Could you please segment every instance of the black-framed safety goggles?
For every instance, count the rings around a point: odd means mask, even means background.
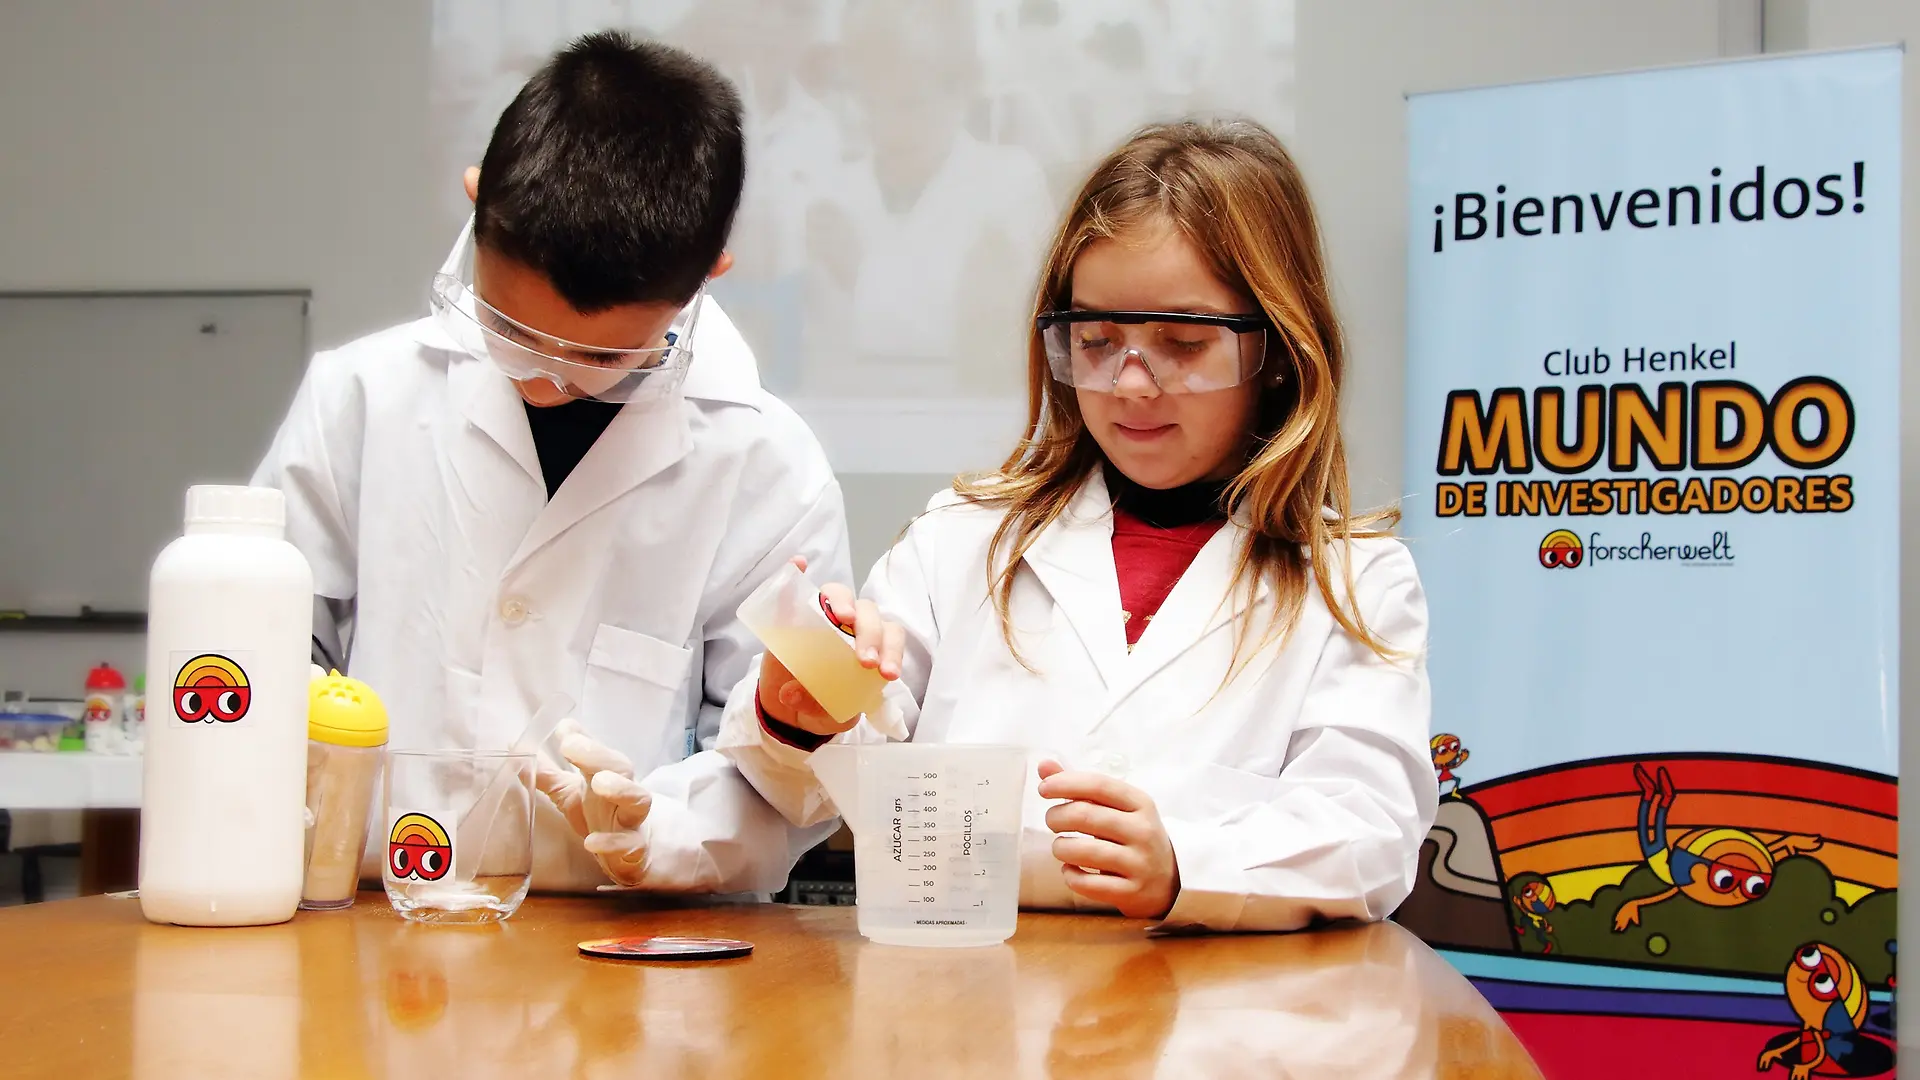
[[[1129,359],[1138,359],[1157,388],[1166,394],[1199,393],[1228,389],[1254,378],[1263,368],[1275,328],[1265,315],[1225,315],[1177,312],[1068,310],[1043,313],[1035,320],[1055,379],[1085,391],[1115,392]]]

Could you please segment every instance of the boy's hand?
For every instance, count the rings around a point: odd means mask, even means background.
[[[1164,918],[1179,894],[1179,874],[1174,849],[1153,802],[1144,791],[1111,777],[1087,771],[1068,771],[1050,759],[1039,764],[1039,795],[1046,800],[1068,800],[1048,808],[1045,822],[1056,834],[1075,833],[1084,835],[1056,835],[1051,852],[1060,861],[1067,888],[1091,900],[1112,905],[1127,917]]]
[[[623,886],[637,886],[644,878],[647,847],[643,827],[650,809],[651,795],[633,779],[633,768],[626,756],[593,740],[570,718],[556,729],[561,754],[573,769],[554,768],[542,754],[537,763],[536,785],[559,810],[612,881]]]
[[[876,605],[867,600],[857,600],[845,585],[827,584],[820,589],[836,621],[855,630],[854,651],[861,666],[878,671],[888,681],[898,680],[906,633],[900,625],[883,619]],[[780,662],[770,652],[763,654],[758,690],[760,706],[771,719],[815,735],[830,736],[852,729],[861,718],[857,715],[844,722],[834,720]],[[802,571],[806,570],[806,558],[797,556],[791,561]]]

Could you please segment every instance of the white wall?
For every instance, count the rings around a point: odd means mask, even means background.
[[[424,0],[199,0],[180,4],[115,0],[7,0],[0,4],[0,290],[308,288],[314,293],[309,332],[315,346],[331,345],[424,311],[427,277],[452,240],[430,214],[434,184],[457,185],[458,177],[431,176],[426,141],[430,5]],[[87,666],[102,659],[138,671],[142,648],[140,635],[33,635],[0,633],[0,687],[77,696]]]
[[[430,9],[425,0],[196,0],[188,4],[111,0],[6,0],[0,14],[0,290],[307,287],[314,292],[312,340],[327,346],[425,309],[426,278],[452,241],[427,221],[433,184],[459,180],[428,175],[426,132]]]

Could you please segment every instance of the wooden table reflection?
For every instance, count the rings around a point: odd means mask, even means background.
[[[950,950],[875,947],[857,936],[852,909],[760,905],[664,906],[616,898],[534,899],[506,926],[466,928],[404,924],[377,895],[363,894],[356,908],[262,929],[198,930],[146,925],[135,901],[100,897],[0,911],[0,1074],[10,1077],[270,1078],[699,1077],[1429,1077],[1536,1077],[1539,1073],[1504,1024],[1460,975],[1411,935],[1391,923],[1298,934],[1148,939],[1141,923],[1086,916],[1022,914],[1018,934],[1002,948]],[[581,958],[577,941],[643,933],[739,937],[757,945],[748,959],[684,964],[646,964]]]

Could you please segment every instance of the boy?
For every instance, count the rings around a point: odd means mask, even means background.
[[[571,890],[603,885],[725,892],[773,892],[819,832],[792,831],[717,754],[695,752],[714,738],[722,706],[757,647],[734,611],[765,576],[798,554],[837,580],[849,575],[842,497],[819,445],[802,421],[759,386],[752,354],[703,287],[729,267],[726,243],[745,173],[739,97],[713,68],[675,49],[603,32],[576,40],[533,77],[500,117],[480,167],[465,177],[475,217],[433,284],[433,316],[317,355],[254,482],[285,491],[289,537],[313,564],[316,586],[315,660],[346,667],[384,697],[395,747],[505,749],[544,701],[563,693],[579,705],[560,745],[572,768],[540,767],[533,887]]]

